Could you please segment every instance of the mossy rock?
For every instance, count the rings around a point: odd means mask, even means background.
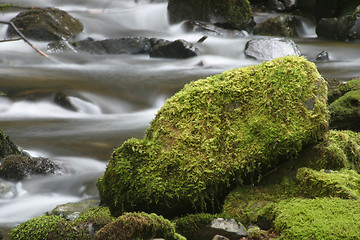
[[[155,214],[139,213],[127,213],[117,218],[115,221],[108,224],[97,232],[94,237],[94,240],[111,240],[115,239],[119,240],[140,239],[146,239],[163,238],[166,240],[185,240],[185,238],[180,235],[175,233],[175,228],[173,224],[168,220],[162,217]]]
[[[143,139],[130,139],[114,151],[104,174],[97,183],[102,203],[108,205],[113,215],[118,216],[125,211],[139,211],[154,212],[167,216],[177,216],[187,213],[207,211],[216,211],[226,195],[233,187],[246,181],[257,180],[262,170],[276,166],[280,159],[296,157],[303,145],[318,142],[327,130],[328,113],[326,103],[327,90],[326,83],[317,70],[314,64],[301,57],[284,57],[257,65],[232,70],[187,84],[182,90],[169,99],[157,114]]]
[[[59,216],[53,215],[42,215],[44,216],[34,218],[27,221],[19,225],[12,229],[11,234],[11,240],[26,240],[30,239],[35,240],[53,240],[57,239],[66,240],[83,240],[90,239],[88,232],[88,228],[83,228],[80,226],[75,225],[71,222]]]
[[[337,197],[347,199],[360,199],[360,175],[356,172],[352,170],[343,169],[339,171],[335,171],[327,170],[318,171],[307,168],[300,168],[297,173],[299,193],[303,196],[312,198],[317,197]]]
[[[324,169],[339,170],[343,168],[350,169],[360,172],[360,133],[355,132],[347,130],[331,130],[325,135],[324,139],[311,149],[307,153],[302,161],[306,161],[306,166],[318,170]]]
[[[18,14],[15,18],[11,19],[11,20],[17,28],[22,29],[22,33],[28,38],[36,40],[45,41],[55,41],[59,40],[68,39],[74,36],[79,33],[84,29],[83,24],[79,20],[74,18],[66,12],[56,8],[33,8],[35,9],[26,10]],[[11,26],[9,26],[7,32],[8,36],[18,35]]]
[[[224,27],[243,30],[243,29],[248,30],[252,28],[253,17],[252,10],[250,4],[248,0],[207,0],[203,1],[183,0],[170,0],[168,4],[168,11],[170,22],[174,23],[178,23],[187,20],[195,20],[213,23]]]
[[[295,198],[280,202],[275,209],[276,214],[275,225],[275,230],[281,234],[279,239],[287,239],[291,240],[295,239],[299,240],[312,239],[329,239],[333,240],[354,239],[358,239],[360,235],[360,204],[359,200],[351,200],[336,198],[301,199]]]
[[[80,214],[74,221],[77,225],[82,225],[87,224],[87,225],[91,224],[91,225],[94,229],[94,231],[97,231],[109,223],[115,220],[115,219],[111,214],[108,208],[107,207],[97,206],[99,207],[94,207]]]
[[[94,199],[89,199],[78,202],[71,202],[64,204],[59,205],[54,208],[51,212],[51,214],[60,216],[70,220],[73,220],[83,213],[89,211],[89,209],[96,208],[94,207],[99,206],[99,201]]]
[[[345,94],[329,105],[329,110],[331,114],[331,119],[330,124],[331,128],[342,129],[348,129],[358,131],[360,130],[360,90],[356,90],[354,91],[350,91]]]
[[[295,17],[291,15],[285,15],[269,19],[263,22],[258,24],[255,26],[253,34],[258,35],[272,36],[291,37],[298,37],[297,28],[300,24],[300,21]]]
[[[1,129],[0,131],[0,159],[3,158],[8,155],[18,155],[20,154],[20,150],[18,148],[11,140]]]

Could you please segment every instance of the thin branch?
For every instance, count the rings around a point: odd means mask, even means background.
[[[49,56],[39,49],[32,44],[22,33],[15,25],[12,21],[8,22],[2,21],[0,21],[0,23],[5,24],[6,24],[10,25],[21,38],[30,46],[36,51],[43,56],[51,60]]]
[[[0,40],[0,43],[5,42],[18,41],[23,39],[21,38],[17,38],[13,39],[8,39]]]

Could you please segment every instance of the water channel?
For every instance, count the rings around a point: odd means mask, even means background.
[[[9,95],[0,97],[0,128],[22,149],[32,155],[46,157],[60,163],[64,169],[63,174],[43,177],[32,177],[17,183],[10,183],[14,189],[14,193],[0,199],[0,230],[5,229],[51,210],[60,204],[98,197],[95,182],[103,172],[112,150],[131,137],[142,137],[151,120],[167,98],[183,87],[188,82],[230,69],[261,63],[253,59],[246,58],[243,52],[246,42],[256,36],[249,35],[241,38],[228,38],[210,37],[202,43],[197,45],[201,52],[199,56],[183,60],[151,58],[147,55],[91,55],[86,53],[66,52],[47,52],[53,61],[44,58],[22,41],[0,43],[0,90]],[[67,11],[83,23],[86,29],[77,39],[89,37],[99,40],[111,38],[136,36],[147,37],[157,37],[172,40],[181,38],[194,43],[204,35],[200,33],[185,33],[180,24],[174,25],[169,24],[167,16],[167,3],[152,3],[148,1],[118,0],[99,1],[95,0],[11,0],[13,4],[44,7],[51,6]],[[341,79],[345,81],[360,76],[360,44],[352,42],[335,42],[316,39],[314,27],[309,21],[303,21],[302,37],[293,39],[303,54],[310,60],[325,49],[329,52],[330,61],[316,64],[323,77]],[[77,111],[68,110],[54,103],[53,96],[57,91],[67,95]],[[0,19],[5,22],[16,16],[17,12],[0,13]],[[6,25],[0,25],[0,39],[6,37]],[[45,52],[47,43],[41,42],[32,42]],[[259,12],[254,18],[259,20],[270,16]]]

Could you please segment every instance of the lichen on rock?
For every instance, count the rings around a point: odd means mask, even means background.
[[[228,192],[235,186],[250,180],[257,180],[262,170],[276,166],[280,159],[289,159],[295,157],[305,144],[314,143],[321,139],[327,130],[328,114],[326,104],[327,90],[326,83],[317,70],[314,64],[301,57],[290,56],[277,59],[257,65],[232,70],[187,84],[183,89],[167,100],[164,106],[160,109],[143,139],[131,139],[127,141],[113,153],[104,175],[98,180],[97,184],[102,202],[108,205],[113,215],[118,216],[124,211],[141,211],[154,212],[167,216],[175,216],[186,213],[217,210]]]

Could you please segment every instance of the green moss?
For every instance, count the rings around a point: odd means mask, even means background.
[[[175,233],[175,228],[173,224],[168,220],[162,217],[155,214],[139,213],[126,213],[104,227],[95,234],[94,240],[110,240],[115,239],[119,240],[138,239],[150,239],[157,238],[161,237],[167,240],[185,240],[185,238],[180,235]]]
[[[298,199],[294,199],[286,200],[279,203],[276,208],[275,230],[281,234],[280,239],[295,239],[299,240],[312,239],[336,240],[349,239],[358,239],[360,235],[360,202],[357,200],[347,200],[336,198],[301,199]]]
[[[312,198],[317,197],[337,197],[347,199],[360,199],[360,175],[352,170],[343,169],[339,171],[328,171],[330,170],[317,171],[307,168],[298,169],[297,178],[299,182],[299,193],[304,196]]]
[[[191,212],[214,211],[221,205],[224,197],[235,185],[252,180],[257,181],[262,170],[276,166],[279,159],[295,158],[305,144],[315,143],[322,138],[327,129],[328,114],[326,104],[327,89],[325,81],[319,74],[314,64],[301,57],[284,57],[257,65],[232,70],[187,84],[184,88],[169,99],[159,111],[147,131],[144,139],[130,139],[114,152],[104,174],[97,183],[101,199],[104,203],[108,204],[113,215],[118,216],[124,211],[140,211],[155,212],[169,217]]]
[[[339,84],[338,86],[339,92],[340,90],[342,94],[344,94],[348,92],[353,91],[360,90],[360,78],[356,78],[349,81],[348,82]]]
[[[59,216],[53,215],[46,215],[34,218],[27,221],[19,225],[12,229],[11,234],[11,240],[26,240],[30,239],[35,240],[52,240],[56,239],[69,240],[76,240],[74,239],[83,240],[89,239],[88,233],[88,229],[82,228],[78,226],[74,225],[70,222]]]
[[[360,172],[360,133],[349,131],[330,130],[326,135],[324,139],[312,149],[312,156],[309,157],[307,166],[317,170],[324,169],[340,170],[341,168],[352,169]]]
[[[91,224],[95,231],[97,231],[109,223],[115,220],[115,218],[111,216],[111,214],[108,208],[106,207],[94,207],[80,214],[80,216],[74,220],[74,223],[80,225],[87,224]]]
[[[16,154],[16,155],[20,154],[20,152],[18,148],[10,139],[1,129],[0,132],[0,158],[2,158],[8,155]]]

